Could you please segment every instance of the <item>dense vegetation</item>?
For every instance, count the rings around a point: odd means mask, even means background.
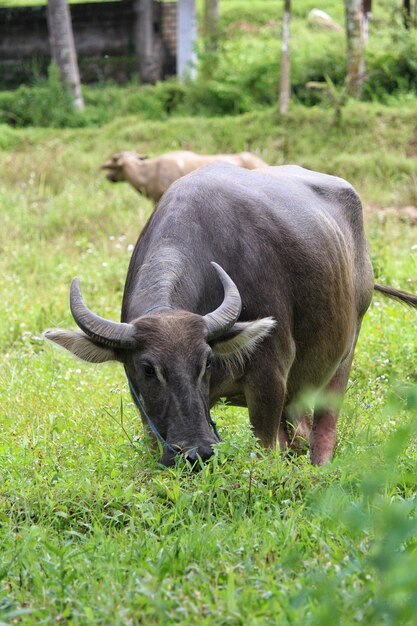
[[[23,86],[14,91],[0,93],[0,121],[16,126],[97,126],[124,115],[140,115],[147,119],[165,119],[173,115],[209,115],[238,114],[275,105],[277,99],[280,64],[280,9],[275,0],[256,0],[245,6],[238,0],[229,0],[220,3],[221,15],[218,53],[207,55],[200,49],[200,77],[185,88],[174,79],[154,86],[127,85],[123,88],[110,85],[84,86],[84,94],[87,110],[82,115],[72,110],[70,99],[62,91],[55,71],[51,71],[47,80],[35,77],[33,87]],[[309,106],[322,103],[330,107],[335,99],[343,103],[345,87],[346,61],[344,33],[319,28],[307,22],[308,11],[316,5],[308,0],[294,5],[292,23],[292,59],[291,80],[293,101]],[[401,97],[411,103],[417,92],[417,30],[404,30],[400,11],[387,0],[375,3],[366,54],[366,79],[363,96],[364,101],[388,103],[394,97]],[[323,6],[339,24],[343,24],[343,3],[339,0],[327,0]],[[332,96],[321,90],[311,89],[306,85],[311,81],[330,82]]]
[[[0,299],[0,624],[126,625],[151,624],[211,625],[241,624],[411,626],[415,623],[417,576],[417,431],[417,345],[415,312],[377,295],[366,317],[340,421],[336,460],[325,468],[313,468],[306,459],[259,450],[249,429],[246,411],[221,405],[214,410],[223,439],[213,460],[197,474],[182,466],[162,471],[143,438],[141,423],[129,395],[122,370],[117,364],[92,367],[46,345],[40,334],[49,326],[74,327],[67,302],[71,277],[80,276],[87,304],[106,317],[118,319],[128,256],[153,206],[126,185],[110,185],[98,168],[113,151],[131,148],[150,155],[182,147],[208,152],[250,149],[271,163],[293,162],[346,177],[358,188],[366,206],[366,225],[377,280],[417,293],[417,230],[395,212],[381,215],[376,207],[417,205],[416,95],[402,86],[395,96],[383,92],[382,102],[346,102],[339,121],[328,103],[306,106],[298,93],[285,121],[277,116],[274,98],[264,101],[257,94],[276,91],[274,69],[269,74],[261,67],[250,83],[238,83],[266,50],[278,50],[275,0],[222,1],[222,27],[230,36],[217,60],[222,74],[184,89],[173,82],[151,88],[105,86],[87,89],[87,122],[72,117],[53,73],[48,84],[0,95],[0,100],[15,103],[7,109],[8,121],[22,129],[0,124]],[[233,82],[238,103],[246,99],[245,108],[214,108],[203,92],[199,106],[189,108],[198,89],[230,90]],[[391,13],[387,2],[376,5],[374,27],[379,28],[382,42],[392,37],[384,27]],[[312,4],[305,0],[295,7],[294,35]],[[313,44],[302,68],[314,67],[313,57],[323,43]],[[342,22],[342,2],[323,7]],[[23,93],[27,99],[17,115],[16,103]],[[310,31],[310,41],[329,36]],[[241,56],[232,67],[233,47]]]

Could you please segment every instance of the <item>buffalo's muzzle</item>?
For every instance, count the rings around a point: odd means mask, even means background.
[[[183,459],[188,461],[192,466],[195,466],[199,458],[204,462],[206,461],[213,455],[214,451],[210,444],[206,444],[204,445],[192,448],[184,452],[175,454],[172,450],[165,448],[164,452],[160,460],[161,464],[167,467],[170,467],[174,465],[178,457],[182,457]]]

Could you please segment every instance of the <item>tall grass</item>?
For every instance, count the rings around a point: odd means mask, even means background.
[[[150,155],[180,149],[188,149],[203,153],[253,151],[273,165],[291,162],[344,177],[354,182],[364,201],[378,206],[415,204],[417,196],[417,167],[415,139],[416,127],[414,100],[403,99],[392,106],[350,102],[345,105],[340,123],[329,108],[294,106],[284,121],[277,114],[274,107],[264,111],[240,116],[225,116],[213,118],[189,117],[171,117],[165,121],[147,120],[138,109],[136,115],[120,116],[101,129],[86,128],[79,131],[69,129],[61,131],[33,129],[12,131],[9,127],[0,125],[0,158],[1,162],[0,179],[5,185],[14,184],[18,186],[22,179],[35,193],[37,189],[59,195],[73,179],[73,175],[86,186],[96,185],[102,178],[98,168],[111,153],[127,149]],[[63,211],[58,217],[58,224],[70,219],[70,213]],[[108,185],[106,190],[113,189],[118,199],[123,184],[112,188]],[[33,159],[32,148],[37,157]]]

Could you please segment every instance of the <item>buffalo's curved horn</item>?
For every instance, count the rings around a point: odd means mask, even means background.
[[[208,340],[211,340],[223,334],[235,324],[241,312],[241,298],[238,290],[235,284],[227,273],[216,262],[211,262],[218,274],[224,289],[224,298],[222,304],[214,311],[205,315],[203,318],[206,324],[208,335]]]
[[[121,348],[130,349],[134,348],[136,344],[134,336],[134,325],[127,323],[118,323],[107,320],[98,316],[88,309],[84,302],[81,292],[79,278],[74,278],[71,285],[70,294],[70,306],[73,317],[80,328],[92,339],[99,344],[114,348]]]

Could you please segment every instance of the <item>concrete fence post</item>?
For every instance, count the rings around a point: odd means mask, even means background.
[[[197,32],[196,23],[196,13],[195,0],[178,0],[177,11],[177,76],[179,80],[184,81],[188,78],[194,79],[197,75],[197,69],[196,64],[197,60],[196,51]]]

